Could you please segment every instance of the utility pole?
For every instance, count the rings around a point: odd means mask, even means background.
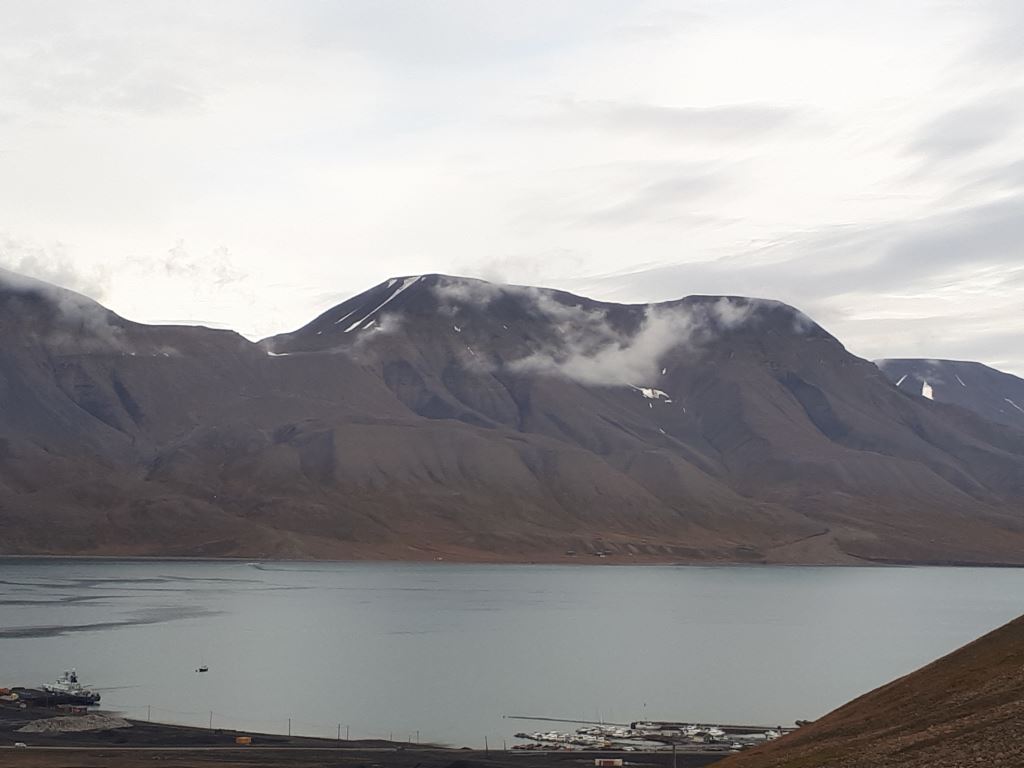
[[[673,768],[677,768],[677,757],[676,744],[677,743],[673,742],[672,747],[672,760]]]
[[[209,730],[213,731],[213,713],[211,710],[209,713]]]
[[[347,724],[346,727],[346,741],[348,741],[350,740],[349,733],[350,733],[349,728],[350,728]]]
[[[485,736],[485,753],[489,753],[489,748],[488,743],[487,736]]]
[[[147,721],[151,721],[151,705],[147,705]]]
[[[341,724],[339,723],[337,727],[337,740],[340,744],[341,738]]]
[[[291,719],[289,716],[288,721],[288,736],[291,737]]]

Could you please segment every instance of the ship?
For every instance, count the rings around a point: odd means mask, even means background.
[[[100,694],[82,686],[78,680],[77,671],[73,668],[64,671],[58,679],[52,683],[44,684],[41,687],[43,691],[62,703],[91,705],[99,702],[101,698]]]

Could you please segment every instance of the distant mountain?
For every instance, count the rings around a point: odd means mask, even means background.
[[[904,768],[957,768],[971,764],[994,768],[1019,768],[1024,754],[1024,616],[937,661],[856,699],[815,722],[762,747],[715,764],[724,768]]]
[[[746,298],[695,296],[655,305],[611,305],[556,291],[433,275],[393,278],[329,310],[298,330],[253,343],[230,331],[131,323],[84,297],[33,281],[0,274],[0,550],[9,553],[43,553],[558,560],[606,555],[615,561],[1024,563],[1024,434],[952,406],[907,395],[802,313],[781,303]]]
[[[967,408],[993,421],[1024,430],[1024,380],[976,362],[916,359],[886,359],[875,361],[880,369],[902,390],[940,402],[953,404]]]

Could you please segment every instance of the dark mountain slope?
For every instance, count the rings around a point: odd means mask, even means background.
[[[1003,372],[979,363],[947,360],[901,359],[876,360],[879,368],[902,390],[939,402],[955,404],[973,411],[992,421],[1024,430],[1024,379]]]
[[[1019,768],[1024,757],[1024,616],[941,659],[921,669],[858,698],[813,723],[767,745],[715,764],[724,768],[956,768],[969,765],[982,765],[994,768]]]
[[[776,302],[696,296],[660,305],[610,305],[558,292],[433,276],[395,278],[328,311],[300,330],[254,344],[229,331],[136,325],[75,294],[10,278],[0,288],[0,391],[7,406],[0,411],[0,549],[9,552],[175,553],[318,556],[559,558],[567,550],[613,552],[618,558],[701,560],[1023,562],[1024,436],[949,406],[906,395],[799,312]]]

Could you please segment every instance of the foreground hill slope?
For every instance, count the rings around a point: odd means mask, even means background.
[[[992,421],[1024,430],[1024,379],[1011,375],[976,362],[915,359],[887,359],[876,361],[880,369],[901,389],[939,402],[955,404],[973,411]]]
[[[959,768],[976,765],[994,768],[1017,768],[1024,763],[1024,616],[937,661],[852,701],[819,720],[761,748],[715,763],[722,768]]]
[[[631,561],[858,562],[862,561],[1024,563],[1024,434],[966,411],[899,391],[873,364],[850,355],[834,337],[790,306],[748,298],[696,296],[656,305],[611,305],[560,292],[433,275],[394,278],[327,311],[302,328],[256,344],[226,330],[133,324],[82,296],[13,275],[0,277],[0,552],[27,553],[543,559],[602,552]]]

